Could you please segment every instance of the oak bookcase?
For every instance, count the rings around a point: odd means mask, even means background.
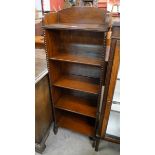
[[[102,85],[104,84],[105,76],[105,64],[106,42],[106,34],[109,28],[105,21],[105,15],[103,11],[97,8],[89,7],[74,7],[62,10],[56,13],[49,13],[45,15],[44,20],[44,36],[45,48],[47,56],[47,60],[50,82],[51,94],[52,98],[54,123],[54,133],[56,134],[59,127],[63,127],[86,135],[95,138],[96,137],[99,120],[100,111],[101,103],[102,105],[101,99]]]

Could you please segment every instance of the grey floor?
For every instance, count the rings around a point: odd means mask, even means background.
[[[54,135],[52,129],[49,136],[46,142],[46,148],[44,152],[43,151],[43,155],[119,155],[120,153],[120,145],[105,141],[101,141],[101,142],[99,146],[99,151],[97,152],[96,153],[92,147],[92,142],[89,138],[85,136],[71,131],[66,129],[59,128],[57,135]],[[110,115],[110,120],[108,125],[107,132],[108,134],[112,134],[116,136],[119,136],[119,113],[117,112],[112,111]],[[35,153],[35,155],[40,155],[39,153]]]
[[[95,152],[91,145],[92,145],[92,143],[88,138],[88,137],[72,132],[68,130],[59,128],[59,132],[55,136],[51,130],[51,132],[46,142],[46,148],[44,152],[43,151],[43,155],[119,155],[120,149],[119,150],[119,145],[104,141],[101,141],[98,152]],[[41,155],[38,153],[34,154],[37,155]]]

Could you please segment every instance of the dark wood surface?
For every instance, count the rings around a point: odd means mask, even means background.
[[[58,16],[57,12],[50,12],[52,13],[47,13],[45,16],[45,18],[43,18],[43,25],[47,25],[55,23],[59,22],[58,21]]]
[[[103,49],[103,41],[104,33],[91,32],[91,33],[87,31],[79,31],[81,32],[74,31],[64,30],[66,31],[60,30],[45,30],[46,33],[48,48],[47,50],[49,58],[51,58],[60,54],[69,54],[78,56],[82,57],[95,58],[100,60]]]
[[[106,134],[103,139],[104,140],[108,141],[113,143],[120,144],[120,137],[117,137],[112,135]]]
[[[75,24],[94,24],[101,25],[106,24],[105,18],[106,18],[105,12],[101,9],[100,9],[93,7],[72,7],[70,8],[65,9],[58,11],[60,12],[53,12],[46,14],[45,18],[43,20],[44,25],[56,24],[60,23]]]
[[[48,77],[46,74],[35,86],[35,142],[37,143],[41,143],[42,139],[46,133],[51,124],[52,120],[51,104],[49,90],[48,81]]]
[[[63,76],[55,82],[52,84],[55,86],[65,88],[81,91],[94,94],[98,94],[99,90],[99,85],[95,84],[95,82],[96,80],[92,78],[86,78],[86,77],[71,75],[73,76],[69,75],[71,76]]]
[[[73,30],[88,31],[99,32],[103,32],[108,31],[108,26],[107,24],[103,25],[99,24],[79,24],[75,23],[77,24],[73,23],[60,23],[56,24],[53,24],[45,26],[42,27],[48,29],[52,29],[67,30]]]
[[[93,7],[71,7],[73,8],[65,9],[60,11],[58,16],[60,24],[61,23],[68,23],[85,24],[103,24],[105,21],[105,15],[103,11],[97,8]]]
[[[108,27],[105,21],[105,15],[103,11],[97,8],[87,7],[74,7],[62,10],[56,13],[50,13],[45,15],[44,22],[45,50],[46,48],[50,84],[52,91],[52,101],[55,113],[55,130],[56,125],[73,130],[74,131],[91,136],[96,136],[96,129],[99,116],[98,114],[100,101],[102,84],[104,80],[105,76],[105,66],[104,59],[105,61],[106,32],[108,31]],[[94,98],[91,102],[90,98]]]
[[[90,65],[95,66],[101,66],[101,59],[98,58],[86,57],[73,54],[65,53],[61,53],[63,54],[59,54],[50,58],[50,59],[59,61],[63,61],[77,63]]]
[[[36,142],[35,148],[37,152],[43,152],[45,148],[45,143],[47,136],[48,138],[49,131],[52,121],[52,112],[51,103],[49,86],[49,82],[47,68],[46,60],[45,51],[44,49],[35,49],[35,89],[35,144]]]
[[[96,116],[96,107],[94,103],[90,103],[93,102],[86,99],[80,98],[76,96],[66,94],[62,96],[61,96],[57,103],[55,105],[56,108],[61,109],[72,112],[87,116],[95,118]]]
[[[81,118],[81,116],[77,114],[64,111],[58,111],[58,109],[56,113],[57,117],[57,120],[58,126],[69,129],[73,131],[80,132],[78,133],[84,134],[88,136],[93,136],[95,131],[94,130],[95,120],[93,118],[89,118],[82,116]]]

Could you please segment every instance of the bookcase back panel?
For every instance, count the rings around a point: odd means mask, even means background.
[[[64,106],[69,107],[66,109],[75,109],[75,111],[84,111],[86,113],[90,114],[92,113],[88,111],[91,110],[93,113],[94,118],[96,115],[96,110],[98,95],[91,95],[88,93],[86,93],[78,91],[66,89],[65,88],[53,87],[53,102],[55,106],[59,106],[58,105],[62,107],[62,109],[65,109]],[[85,109],[82,108],[85,107]]]
[[[71,44],[64,44],[63,47],[65,53],[68,53],[79,56],[94,58],[99,58],[100,60],[101,56],[101,55],[103,51],[103,46],[101,45],[95,45],[85,44],[77,43],[73,43]]]
[[[103,33],[99,32],[101,33],[97,32],[91,32],[91,33],[88,31],[81,31],[67,30],[63,30],[65,31],[60,31],[60,36],[61,42],[62,40],[64,44],[67,43],[85,44],[96,45],[103,45],[103,41],[104,33],[102,32]]]
[[[65,53],[73,54],[74,55],[88,57],[101,58],[103,50],[103,39],[104,33],[102,33],[94,32],[90,33],[86,31],[79,31],[79,32],[71,30],[56,30],[50,31],[52,30],[46,30],[49,35],[49,40],[46,44],[50,44],[48,51],[50,57],[60,54]]]
[[[93,95],[91,94],[78,91],[66,89],[61,88],[62,95],[63,94],[68,94],[72,96],[74,96],[88,100],[92,105],[96,106],[97,104],[98,95]]]
[[[82,117],[79,115],[74,113],[63,111],[65,110],[60,110],[56,109],[56,114],[57,122],[58,126],[65,128],[70,129],[72,130],[80,133],[83,134],[90,136],[94,136],[95,132],[94,128],[95,124],[95,119],[83,116]]]
[[[58,18],[59,16],[59,22],[62,23],[77,23],[84,24],[82,23],[89,24],[104,24],[105,19],[105,15],[103,10],[93,7],[73,7],[59,11]]]
[[[92,66],[86,65],[85,66],[81,64],[72,63],[66,62],[52,61],[48,64],[50,64],[50,68],[52,69],[51,76],[53,81],[51,82],[54,82],[59,79],[62,75],[71,75],[82,76],[86,77],[95,78],[98,84],[99,82],[99,80],[101,71],[99,67]]]
[[[59,121],[61,119],[62,113],[64,116],[67,116],[70,117],[70,119],[74,119],[74,117],[77,117],[78,118],[79,117],[80,120],[81,116],[77,114],[71,113],[71,112],[67,112],[62,110],[56,110],[56,114],[58,117],[57,117],[58,118],[57,121]],[[83,116],[82,119],[93,126],[95,125],[95,119],[90,118],[90,119],[87,117]],[[76,121],[76,120],[75,120]],[[76,122],[75,123],[76,123]]]
[[[85,64],[85,66],[81,64],[79,64],[73,63],[72,65],[69,63],[64,62],[62,63],[61,64],[62,70],[65,75],[65,73],[69,74],[83,76],[95,78],[100,78],[100,69],[97,67],[87,65],[87,67]]]

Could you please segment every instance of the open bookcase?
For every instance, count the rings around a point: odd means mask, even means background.
[[[57,127],[63,127],[86,135],[92,137],[96,137],[99,118],[100,103],[101,98],[102,86],[104,82],[105,74],[105,62],[106,40],[106,33],[108,30],[108,26],[105,22],[105,15],[103,11],[97,8],[87,7],[74,7],[62,10],[56,13],[50,13],[45,15],[43,29],[44,27],[45,46],[47,57],[48,68],[50,80],[51,92],[53,108],[54,120],[54,129],[55,135],[57,132]]]

